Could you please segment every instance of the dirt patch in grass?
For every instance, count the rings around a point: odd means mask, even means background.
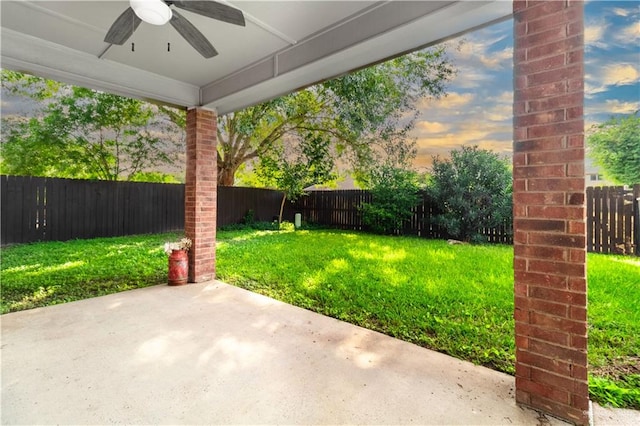
[[[593,375],[601,377],[605,377],[616,380],[621,380],[632,375],[640,375],[640,357],[636,356],[627,356],[623,357],[619,357],[614,359],[607,365],[591,369]]]

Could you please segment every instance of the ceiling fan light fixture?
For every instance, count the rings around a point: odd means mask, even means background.
[[[130,0],[130,6],[141,20],[150,24],[157,25],[164,25],[172,18],[172,12],[168,5],[161,0]]]

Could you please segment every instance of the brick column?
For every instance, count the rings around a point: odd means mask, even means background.
[[[193,240],[193,245],[189,253],[189,282],[200,282],[215,279],[215,253],[217,202],[217,155],[216,112],[197,108],[187,110],[187,146],[185,198],[185,235]]]
[[[516,348],[516,401],[578,424],[589,424],[589,411],[587,368],[587,308],[583,98],[584,84],[583,2],[570,0],[550,1],[514,0],[514,9],[514,171],[514,245]]]

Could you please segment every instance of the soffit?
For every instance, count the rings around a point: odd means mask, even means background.
[[[128,1],[4,1],[0,2],[2,34],[1,55],[3,67],[35,74],[69,83],[181,107],[204,106],[226,113],[418,48],[504,18],[511,14],[511,2],[503,1],[238,1],[223,2],[244,11],[246,27],[239,27],[181,10],[181,14],[190,20],[218,50],[219,55],[209,59],[202,58],[170,25],[154,26],[143,22],[128,42],[122,46],[110,45],[102,40],[111,24],[128,6]]]

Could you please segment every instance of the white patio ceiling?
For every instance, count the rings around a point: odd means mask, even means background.
[[[155,26],[143,22],[123,47],[104,43],[104,36],[114,20],[128,7],[128,1],[2,1],[1,6],[1,64],[4,68],[27,72],[69,83],[181,107],[201,106],[216,109],[221,115],[308,85],[436,42],[511,15],[512,1],[237,1],[223,2],[244,11],[247,27],[236,26],[184,11],[179,11],[196,26],[218,50],[219,55],[206,60],[181,38],[171,25]]]

